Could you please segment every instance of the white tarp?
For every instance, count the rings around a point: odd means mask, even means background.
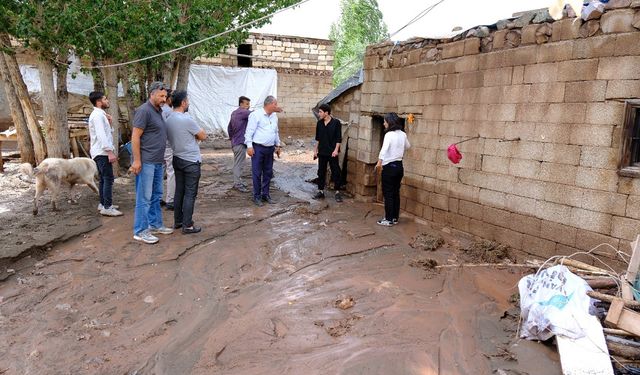
[[[94,87],[92,74],[87,73],[83,73],[80,68],[79,62],[77,58],[73,57],[71,59],[72,62],[69,68],[67,78],[68,92],[75,94],[83,95],[88,97],[89,93],[92,92]],[[20,65],[20,71],[29,92],[33,93],[41,91],[40,77],[37,67],[29,65]],[[122,97],[125,94],[120,83],[118,89],[118,96]]]
[[[277,96],[277,71],[270,69],[242,68],[235,68],[201,65],[190,65],[188,90],[190,105],[189,112],[200,126],[208,133],[214,133],[227,135],[227,127],[231,113],[238,107],[238,99],[241,95],[251,99],[251,109],[259,108],[268,95]]]

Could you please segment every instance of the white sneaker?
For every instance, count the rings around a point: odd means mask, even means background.
[[[163,227],[156,228],[150,227],[149,229],[151,234],[161,234],[168,235],[173,233],[175,231],[171,228],[167,228],[169,227],[161,226]]]
[[[100,211],[103,210],[105,207],[101,204],[99,204],[97,208],[99,212]],[[118,210],[119,208],[119,206],[117,205],[111,205],[111,208]]]
[[[377,224],[383,226],[391,226],[393,225],[392,222],[385,219],[381,219],[377,221]]]
[[[111,206],[110,208],[103,208],[100,212],[101,215],[106,216],[115,217],[124,215],[123,214],[123,213],[116,209],[115,206]]]
[[[156,236],[152,235],[148,230],[145,230],[133,236],[134,240],[143,242],[149,244],[154,244],[158,242],[159,240]]]

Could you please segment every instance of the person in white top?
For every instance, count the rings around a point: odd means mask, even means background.
[[[165,194],[165,198],[161,201],[161,205],[165,204],[167,210],[174,210],[174,198],[176,186],[175,177],[175,172],[172,164],[173,162],[173,151],[167,140],[164,156],[164,162],[166,175]],[[172,90],[167,88],[167,99],[165,103],[161,108],[162,112],[162,116],[166,121],[173,112],[172,97]]]
[[[109,108],[109,99],[101,92],[91,92],[89,98],[94,108],[89,118],[90,154],[92,158],[96,163],[99,174],[99,189],[100,203],[98,209],[101,214],[105,216],[121,216],[122,212],[118,211],[117,206],[112,205],[112,194],[114,179],[113,168],[112,164],[117,160],[114,150],[111,124],[111,118],[104,110]]]
[[[382,169],[382,187],[385,209],[385,217],[377,221],[378,225],[391,226],[398,223],[400,208],[400,191],[401,183],[404,173],[402,161],[405,151],[411,146],[404,131],[400,119],[397,114],[392,112],[384,115],[384,125],[386,132],[380,152],[376,169]]]

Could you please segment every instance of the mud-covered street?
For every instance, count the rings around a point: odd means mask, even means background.
[[[275,205],[255,207],[247,195],[231,190],[231,150],[219,141],[217,146],[203,149],[204,165],[194,220],[204,228],[201,234],[163,236],[158,245],[145,245],[132,240],[133,183],[127,178],[119,178],[114,196],[126,216],[119,218],[101,218],[96,211],[97,197],[85,187],[76,188],[78,203],[64,201],[56,214],[44,200],[40,216],[32,217],[30,207],[33,188],[14,173],[3,176],[22,190],[2,197],[0,246],[13,258],[1,261],[0,277],[0,374],[515,374],[560,374],[560,367],[555,348],[517,339],[518,313],[512,296],[517,293],[516,282],[531,269],[519,267],[452,267],[463,262],[462,250],[475,239],[434,223],[417,222],[403,215],[400,225],[389,228],[376,225],[383,206],[353,201],[349,196],[339,205],[329,194],[324,202],[309,201],[315,187],[305,181],[316,174],[310,146],[288,148],[275,165]],[[427,251],[413,242],[420,233],[445,240],[433,251]],[[171,212],[165,211],[165,224],[173,224]]]

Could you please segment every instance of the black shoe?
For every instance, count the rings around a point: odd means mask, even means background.
[[[342,202],[343,200],[342,195],[338,192],[335,193],[335,198],[336,202]]]
[[[312,198],[317,200],[320,199],[324,199],[325,197],[325,195],[323,191],[318,191]]]
[[[262,201],[263,201],[269,204],[274,204],[276,203],[271,197],[267,196],[263,197],[262,196]]]
[[[167,203],[166,205],[166,209],[170,211],[173,211],[174,209],[174,204],[172,203]]]
[[[178,224],[174,224],[173,228],[175,229],[179,229],[183,227],[183,224],[181,223],[176,223]]]
[[[182,233],[185,234],[192,234],[201,232],[202,228],[201,227],[193,226],[190,228],[185,228],[187,227],[182,228]]]
[[[256,206],[261,207],[264,205],[261,199],[255,198],[254,197],[253,201]]]
[[[163,199],[162,201],[161,199],[160,204],[161,207],[166,205],[166,203]]]

